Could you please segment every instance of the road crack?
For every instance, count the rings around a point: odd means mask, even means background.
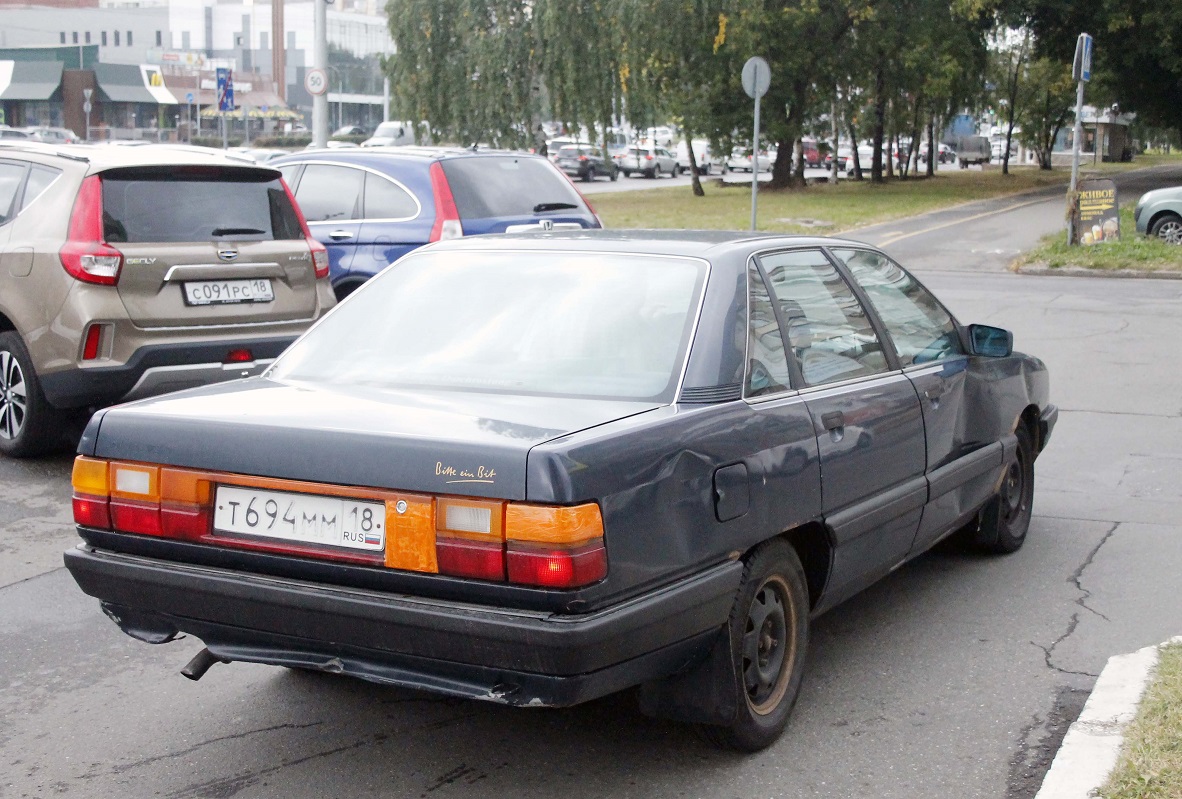
[[[1093,562],[1100,551],[1122,525],[1115,521],[1083,561],[1068,578],[1068,582],[1074,585],[1081,595],[1073,601],[1081,608],[1105,620],[1110,621],[1104,614],[1091,607],[1087,602],[1093,594],[1082,585],[1082,575]],[[1097,674],[1067,669],[1056,665],[1054,661],[1054,652],[1058,645],[1071,636],[1079,626],[1080,612],[1076,611],[1071,616],[1064,633],[1048,646],[1044,646],[1033,641],[1030,643],[1043,651],[1046,667],[1062,674],[1098,678]]]

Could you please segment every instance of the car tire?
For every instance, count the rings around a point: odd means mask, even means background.
[[[1157,237],[1169,244],[1182,245],[1182,217],[1171,213],[1166,213],[1155,219],[1149,230],[1150,235]]]
[[[709,163],[706,163],[701,169],[701,174],[709,176],[711,172],[711,168]]]
[[[595,178],[595,170],[593,166],[590,166],[586,172],[583,177],[583,182],[593,182]]]
[[[613,167],[609,174],[609,179],[613,182],[617,181],[619,174],[619,169]]]
[[[718,685],[719,692],[734,692],[737,708],[735,720],[728,726],[700,725],[699,732],[715,746],[746,752],[756,752],[772,744],[781,734],[787,723],[801,686],[808,640],[808,591],[803,569],[794,549],[784,539],[773,539],[757,547],[747,559],[742,582],[728,621],[731,654],[734,661],[734,671],[723,677],[727,684]]]
[[[56,444],[65,419],[63,414],[48,403],[42,391],[30,357],[19,335],[11,331],[0,334],[0,451],[9,457],[22,458],[43,454]]]
[[[1015,458],[1007,467],[999,492],[979,512],[971,540],[975,549],[996,554],[1007,554],[1015,552],[1024,545],[1031,519],[1034,487],[1034,450],[1030,432],[1023,424],[1016,431],[1018,442]]]

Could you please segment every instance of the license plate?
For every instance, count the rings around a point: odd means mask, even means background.
[[[309,544],[339,547],[374,552],[383,551],[385,543],[385,504],[333,497],[226,486],[219,486],[216,493],[214,527],[217,532],[259,536]]]
[[[274,299],[272,285],[270,279],[241,279],[235,280],[201,281],[187,282],[183,284],[185,302],[189,305],[202,305],[270,302]]]

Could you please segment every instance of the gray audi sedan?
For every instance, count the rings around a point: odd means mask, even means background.
[[[309,331],[259,377],[100,410],[84,433],[73,475],[75,519],[82,543],[64,557],[75,580],[128,635],[154,644],[188,634],[206,645],[182,672],[196,680],[216,662],[243,661],[334,672],[388,684],[519,706],[568,706],[636,685],[644,712],[695,723],[717,744],[750,752],[771,745],[786,725],[803,677],[811,620],[950,535],[987,552],[1010,553],[1022,547],[1031,520],[1035,463],[1057,421],[1042,361],[1013,351],[1011,333],[988,325],[962,325],[928,290],[882,252],[854,241],[714,232],[586,231],[458,239],[419,249],[386,269]]]

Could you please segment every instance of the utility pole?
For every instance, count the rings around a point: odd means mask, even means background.
[[[328,64],[327,31],[327,0],[313,0],[314,14],[314,34],[313,67],[325,74]],[[313,143],[316,148],[323,148],[327,146],[329,121],[327,92],[320,94],[313,94]]]
[[[1068,224],[1068,245],[1075,243],[1075,208],[1078,203],[1077,189],[1078,181],[1080,146],[1082,135],[1082,112],[1085,84],[1090,80],[1091,74],[1093,39],[1089,34],[1081,33],[1077,41],[1077,46],[1073,64],[1073,77],[1078,83],[1077,90],[1073,144],[1072,170],[1068,198],[1069,211]]]

